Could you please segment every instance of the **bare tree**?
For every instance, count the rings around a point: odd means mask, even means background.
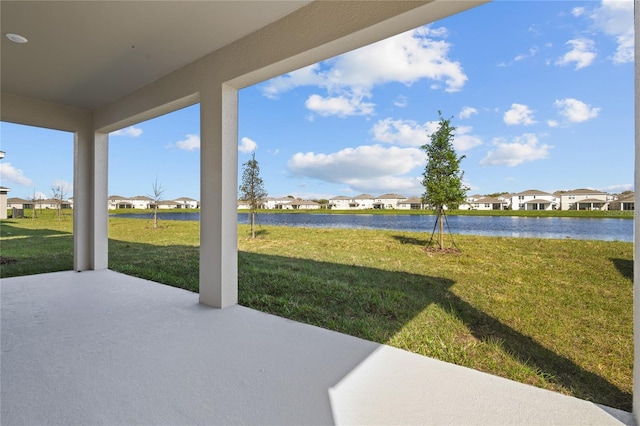
[[[58,184],[51,188],[52,194],[52,198],[56,201],[56,205],[58,220],[61,221],[62,217],[62,207],[64,200],[66,196],[66,188],[62,183],[58,183]]]
[[[157,176],[152,185],[152,192],[151,197],[153,200],[153,207],[154,211],[153,218],[153,229],[157,229],[158,224],[157,215],[158,206],[162,196],[165,190],[162,186],[158,181]]]

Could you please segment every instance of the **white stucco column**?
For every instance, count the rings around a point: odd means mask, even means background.
[[[238,164],[237,145],[237,124],[238,106],[237,89],[228,86],[214,84],[202,90],[200,99],[201,153],[200,268],[199,281],[199,302],[219,309],[236,304],[238,296],[237,275],[237,181]]]
[[[89,127],[76,131],[74,138],[74,233],[74,271],[104,269],[108,267],[108,217],[107,213],[108,169],[108,135],[104,133],[96,133]]]

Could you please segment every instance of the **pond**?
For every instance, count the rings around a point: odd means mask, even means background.
[[[445,229],[455,234],[514,237],[569,239],[584,239],[633,242],[633,221],[629,219],[613,218],[521,217],[495,216],[453,216],[446,216]],[[422,232],[432,232],[435,225],[436,217],[431,215],[379,215],[357,214],[309,214],[261,213],[257,215],[257,225],[269,225],[332,228],[378,229],[413,231]],[[159,220],[199,220],[199,213],[159,213]],[[130,214],[113,215],[120,217],[148,219],[150,215]],[[238,213],[238,223],[248,223],[248,213]]]

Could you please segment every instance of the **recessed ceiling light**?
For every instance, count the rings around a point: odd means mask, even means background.
[[[28,40],[24,37],[20,35],[13,33],[6,33],[5,36],[11,41],[15,43],[24,44],[22,43],[27,43]]]

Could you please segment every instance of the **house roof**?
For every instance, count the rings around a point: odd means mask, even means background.
[[[409,198],[399,201],[399,204],[411,204],[422,203],[422,199],[418,197],[409,197]]]
[[[154,200],[150,197],[146,196],[135,196],[127,199],[130,200],[137,200],[148,201],[152,201]]]
[[[372,200],[375,198],[369,194],[361,194],[352,198],[355,199],[365,199]]]
[[[291,205],[296,205],[300,206],[305,205],[319,205],[318,203],[310,200],[294,200],[289,203]]]
[[[542,191],[536,190],[528,190],[515,194],[511,195],[514,196],[531,196],[538,195],[549,196],[553,196],[553,194]]]
[[[330,200],[351,200],[351,198],[346,196],[337,196],[330,198]]]
[[[502,204],[506,204],[506,201],[491,197],[484,197],[486,198],[482,198],[475,201],[475,203],[483,203]]]
[[[589,198],[585,199],[576,201],[581,204],[586,203],[605,203],[607,202],[601,199]]]
[[[22,204],[26,203],[30,204],[33,202],[31,201],[16,197],[12,197],[7,199],[7,203],[22,203]]]
[[[117,200],[127,200],[128,198],[117,195],[112,195],[108,197],[109,202],[110,201]]]
[[[181,198],[177,198],[176,201],[195,201],[197,200],[187,197],[179,197]]]
[[[407,198],[403,195],[392,193],[388,193],[386,194],[381,195],[375,198],[379,199],[405,199]]]
[[[607,193],[601,191],[590,189],[575,189],[561,194],[562,196],[573,195],[592,195],[590,194],[606,195]]]

